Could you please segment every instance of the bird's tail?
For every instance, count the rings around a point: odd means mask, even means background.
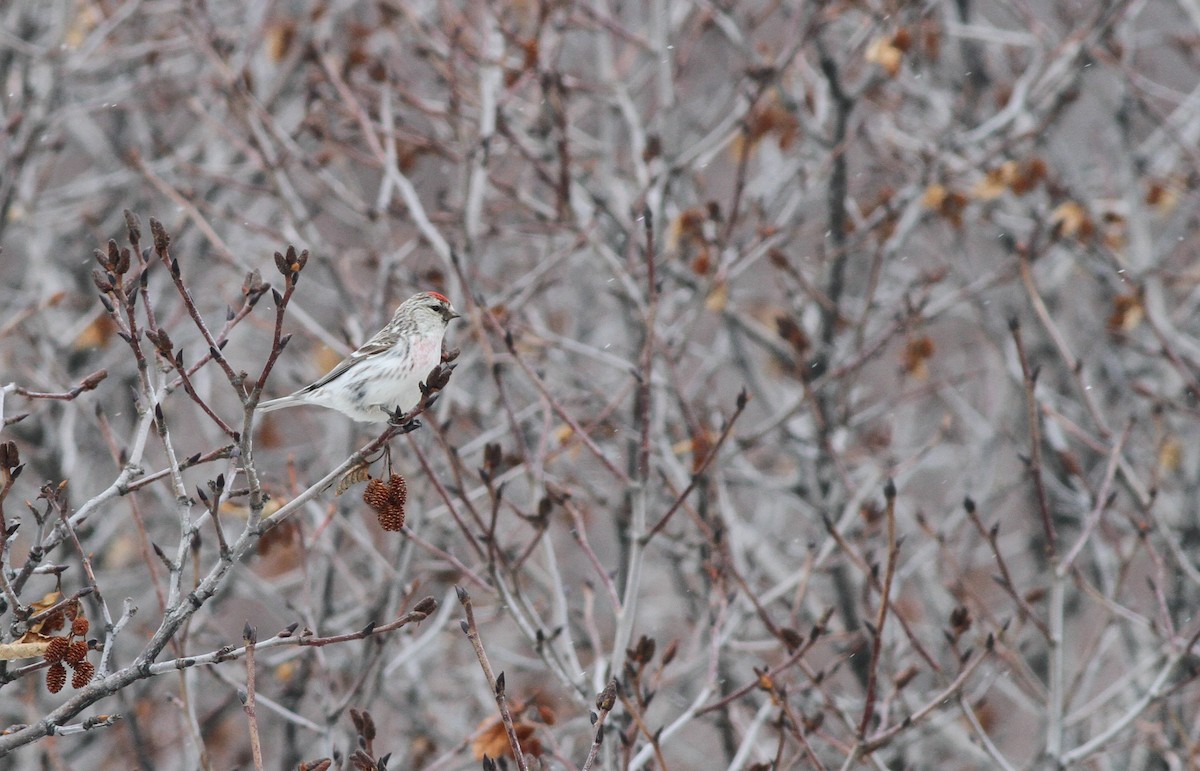
[[[259,412],[269,412],[283,408],[294,406],[302,402],[293,395],[283,397],[259,403],[257,410]]]

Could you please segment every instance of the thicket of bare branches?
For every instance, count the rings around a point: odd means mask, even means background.
[[[1196,193],[1200,162],[1200,20],[1193,3],[1140,1],[848,2],[236,2],[177,0],[19,0],[0,9],[0,530],[0,753],[24,768],[513,768],[622,769],[996,767],[1184,768],[1200,760],[1195,644],[1200,633],[1200,461],[1195,446],[1200,360]],[[315,407],[257,416],[254,405],[316,378],[383,324],[399,301],[422,288],[446,292],[461,312],[416,430],[367,428]]]

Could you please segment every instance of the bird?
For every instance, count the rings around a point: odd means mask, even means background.
[[[419,385],[442,360],[442,341],[449,322],[460,317],[448,298],[439,292],[429,291],[415,294],[397,307],[389,323],[324,376],[292,394],[260,403],[257,410],[264,412],[305,404],[320,406],[336,410],[358,422],[383,423],[409,411],[419,403],[422,395]]]

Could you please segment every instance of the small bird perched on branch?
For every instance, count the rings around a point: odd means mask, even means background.
[[[370,339],[320,379],[290,395],[260,403],[259,410],[263,412],[304,404],[310,404],[334,409],[359,422],[382,423],[409,411],[420,402],[422,395],[419,385],[442,360],[442,340],[449,322],[460,316],[447,297],[437,292],[423,292],[413,296],[398,306],[390,322]]]

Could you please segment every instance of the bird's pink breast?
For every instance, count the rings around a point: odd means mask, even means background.
[[[441,359],[441,349],[440,340],[422,339],[414,345],[413,354],[415,367],[419,376],[423,379]]]

